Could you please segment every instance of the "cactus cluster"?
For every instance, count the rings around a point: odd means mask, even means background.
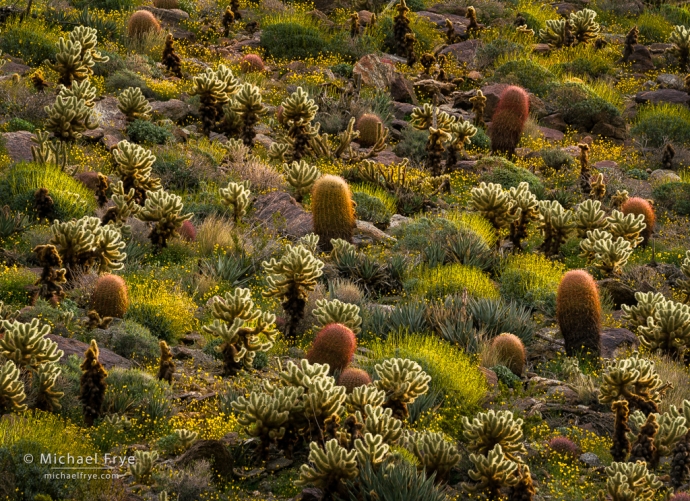
[[[112,188],[112,195],[111,199],[114,205],[108,208],[101,220],[102,225],[106,225],[110,224],[119,229],[124,239],[129,239],[131,236],[131,227],[127,223],[129,217],[136,217],[141,208],[136,202],[136,192],[134,188],[130,188],[126,193],[123,181],[118,181]]]
[[[539,227],[544,237],[542,248],[547,255],[551,256],[559,253],[561,247],[571,235],[576,227],[576,223],[574,222],[573,211],[563,208],[561,204],[556,200],[544,200],[539,202]]]
[[[488,454],[470,454],[470,460],[473,465],[474,469],[469,470],[468,474],[473,483],[464,483],[463,487],[470,492],[486,492],[488,499],[499,499],[501,490],[505,487],[516,486],[519,480],[517,475],[518,469],[517,463],[509,459],[504,453],[500,445],[496,445]]]
[[[644,238],[643,233],[646,229],[645,214],[642,213],[638,214],[631,212],[625,214],[615,209],[607,219],[609,224],[608,231],[612,234],[614,238],[621,237],[630,243],[632,248],[636,248],[639,245],[644,242]]]
[[[310,99],[307,93],[299,86],[282,104],[282,121],[287,128],[288,142],[292,149],[292,161],[298,161],[309,152],[312,139],[318,135],[319,127],[311,124],[314,119],[319,108],[313,99]]]
[[[392,409],[394,418],[403,419],[409,417],[408,405],[413,403],[417,398],[427,392],[431,378],[416,362],[406,359],[397,358],[386,360],[375,366],[375,371],[379,379],[374,383],[377,388],[385,392],[385,398],[384,407]]]
[[[605,212],[601,208],[601,201],[589,199],[578,205],[573,215],[576,230],[578,238],[583,238],[587,237],[590,231],[599,230],[606,230],[610,223],[607,221]]]
[[[118,108],[126,117],[129,122],[139,119],[144,120],[149,119],[152,108],[142,93],[140,87],[129,87],[122,92],[118,97]]]
[[[200,112],[202,116],[202,124],[204,133],[208,135],[215,128],[217,124],[223,117],[223,106],[239,91],[240,87],[239,81],[235,78],[231,70],[221,64],[216,71],[209,68],[203,73],[193,78],[193,87],[190,93],[192,95],[198,95],[200,100]]]
[[[96,50],[97,40],[97,30],[93,28],[84,26],[76,26],[66,39],[62,36],[58,42],[58,50],[55,58],[56,62],[49,67],[60,75],[58,82],[69,88],[73,82],[81,82],[89,78],[93,73],[93,66],[97,63],[109,61],[109,57],[103,55]]]
[[[645,226],[641,231],[640,236],[643,240],[639,243],[642,245],[646,245],[651,237],[654,227],[656,218],[654,210],[650,203],[646,200],[638,197],[632,197],[625,201],[621,206],[621,213],[626,216],[630,215],[637,216],[642,215]],[[639,222],[635,224],[639,226]]]
[[[225,207],[232,208],[234,222],[237,223],[245,216],[249,207],[251,193],[246,182],[241,183],[229,182],[226,188],[222,188],[219,190],[221,198],[221,202]]]
[[[98,121],[93,114],[92,105],[87,99],[79,98],[67,88],[63,86],[57,96],[54,105],[44,107],[47,117],[44,126],[47,131],[52,132],[57,139],[61,141],[72,142],[82,137],[82,133],[89,129],[95,129],[98,125]],[[90,86],[88,80],[83,80],[84,86]],[[73,87],[77,86],[76,82]]]
[[[615,275],[620,275],[629,258],[632,254],[633,250],[631,243],[620,236],[614,241],[613,237],[610,232],[599,230],[587,231],[587,238],[581,241],[580,246],[582,251],[581,256],[586,257],[589,264],[593,264],[596,268],[600,269],[604,275],[608,276]]]
[[[556,48],[572,46],[577,43],[587,44],[597,38],[600,30],[600,26],[595,20],[597,13],[590,9],[583,9],[579,11],[571,13],[568,19],[550,20],[546,21],[546,28],[539,31],[540,38],[546,43]]]
[[[149,234],[149,238],[154,246],[158,249],[167,247],[168,240],[177,235],[184,221],[191,219],[192,213],[183,214],[183,204],[180,196],[161,190],[147,193],[145,204],[137,214],[137,218],[143,221],[155,223]]]
[[[405,1],[406,0],[400,0],[396,8],[397,12],[394,18],[394,26],[393,31],[395,43],[396,55],[403,57],[409,57],[408,50],[408,45],[406,41],[406,36],[413,33],[412,32],[408,15],[410,11]]]
[[[322,274],[323,262],[315,258],[313,254],[306,248],[300,245],[293,247],[288,245],[285,253],[279,261],[274,258],[261,264],[268,275],[266,279],[268,287],[264,294],[268,297],[275,297],[281,299],[283,308],[288,317],[285,328],[285,334],[288,339],[294,339],[299,321],[303,318],[308,293],[314,290],[318,279]]]
[[[682,25],[676,25],[669,37],[669,43],[673,45],[667,50],[677,58],[681,71],[687,70],[690,65],[690,29]]]
[[[685,256],[681,264],[681,270],[684,276],[684,278],[677,281],[677,284],[682,290],[685,295],[684,302],[687,303],[690,301],[690,251],[686,251]]]
[[[519,218],[518,210],[516,206],[516,201],[511,197],[509,192],[505,191],[500,184],[489,183],[481,182],[479,186],[472,189],[470,204],[472,208],[478,212],[491,223],[494,228],[498,231],[511,225]]]
[[[319,326],[326,326],[327,324],[336,323],[344,325],[356,334],[360,334],[362,321],[360,314],[360,310],[359,306],[352,304],[344,303],[337,299],[329,301],[324,299],[316,302],[317,308],[312,311],[313,316],[315,317]]]
[[[510,226],[510,239],[516,249],[522,250],[522,240],[527,237],[527,229],[530,222],[539,219],[539,203],[536,196],[530,192],[528,182],[522,182],[516,187],[511,187],[508,193],[513,202],[513,209],[517,211],[517,217]]]
[[[284,162],[283,168],[286,181],[293,187],[296,201],[301,203],[305,194],[310,192],[315,182],[321,174],[317,167],[309,164],[303,160],[295,161],[289,164]]]
[[[116,162],[115,171],[123,183],[121,196],[133,189],[134,195],[133,201],[140,205],[144,205],[146,200],[147,192],[154,192],[161,189],[161,184],[159,179],[151,176],[153,163],[156,161],[156,157],[148,150],[136,144],[124,140],[119,142],[113,151],[113,155]]]
[[[646,414],[653,412],[658,412],[658,406],[664,394],[666,386],[661,379],[655,369],[655,365],[652,361],[642,358],[637,353],[630,357],[608,362],[605,368],[601,385],[599,399],[601,403],[611,403],[623,399],[627,401],[630,409],[637,409]]]
[[[158,379],[166,381],[170,384],[172,384],[172,378],[175,371],[175,364],[173,360],[172,352],[167,344],[164,340],[159,341],[160,353],[160,357],[159,368],[157,376]]]
[[[614,501],[627,501],[631,500],[640,501],[650,501],[655,498],[657,492],[663,485],[656,476],[649,472],[644,462],[615,462],[605,469],[608,478],[606,484],[606,494]]]
[[[23,403],[26,399],[26,395],[23,384],[20,378],[20,372],[17,366],[12,360],[8,360],[2,365],[0,365],[0,412],[23,411],[28,407]]]
[[[223,357],[225,375],[235,375],[243,368],[247,369],[251,368],[257,352],[266,352],[273,346],[277,332],[274,325],[275,321],[275,315],[262,311],[255,306],[251,298],[249,289],[236,288],[233,292],[227,292],[223,298],[217,297],[211,307],[214,320],[212,325],[203,327],[205,331],[222,339],[223,343],[220,347]]]
[[[62,141],[50,141],[50,135],[45,131],[37,130],[34,136],[31,140],[35,144],[31,146],[33,160],[40,165],[52,165],[57,167],[64,171],[67,166],[68,156],[67,144]]]
[[[107,385],[106,381],[107,373],[99,360],[99,350],[95,340],[91,340],[90,345],[85,354],[85,358],[81,365],[82,373],[80,381],[80,391],[79,400],[81,401],[83,408],[84,421],[87,426],[92,426],[97,418],[101,416],[101,409],[105,395]]]
[[[66,269],[62,268],[62,260],[59,253],[54,245],[38,245],[33,250],[42,268],[41,275],[39,279],[34,285],[38,286],[38,297],[48,300],[60,300],[64,298],[65,294],[61,284],[66,283]]]

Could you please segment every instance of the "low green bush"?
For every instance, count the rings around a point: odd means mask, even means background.
[[[119,325],[111,329],[112,333],[110,345],[114,352],[126,358],[137,360],[142,362],[156,360],[160,355],[159,341],[156,337],[152,335],[149,329],[131,320],[126,320]]]
[[[182,190],[186,192],[198,189],[202,180],[203,170],[194,165],[192,159],[182,153],[178,150],[166,146],[155,150],[156,160],[153,165],[152,169],[155,174],[162,179],[163,185],[171,189]]]
[[[30,122],[26,120],[19,118],[15,117],[8,122],[6,127],[8,132],[25,131],[31,132],[35,132],[36,126]]]
[[[407,126],[402,129],[400,140],[393,150],[395,154],[403,158],[408,158],[412,163],[419,164],[426,158],[426,146],[428,139],[428,131],[418,130],[410,126]]]
[[[131,87],[135,87],[140,89],[145,97],[153,97],[153,93],[140,75],[130,70],[122,69],[110,74],[106,79],[105,82],[106,91],[117,94],[121,91]]]
[[[673,182],[660,185],[654,189],[653,194],[654,199],[662,206],[668,209],[672,210],[681,215],[690,215],[690,184],[681,182]]]
[[[673,30],[673,26],[663,15],[654,12],[646,11],[639,16],[636,21],[639,31],[641,40],[640,43],[663,43],[667,42],[668,37]]]
[[[564,266],[539,254],[518,254],[509,257],[503,265],[500,280],[500,289],[502,297],[533,309],[538,309],[551,315],[555,314],[555,306],[556,292],[561,278],[565,271]]]
[[[327,45],[327,39],[316,25],[300,24],[293,22],[285,22],[269,25],[263,29],[260,40],[261,46],[269,56],[279,59],[289,59],[287,60],[315,58],[323,53]]]
[[[544,187],[541,181],[537,176],[525,169],[517,166],[511,162],[501,157],[486,157],[478,162],[476,168],[481,169],[489,168],[488,172],[481,176],[481,180],[490,183],[500,184],[506,189],[516,187],[522,182],[528,182],[531,192],[535,194],[539,199],[543,199],[545,191]]]
[[[382,201],[375,197],[362,192],[353,192],[353,199],[356,203],[356,215],[358,219],[370,222],[381,229],[385,229],[388,225],[393,214],[388,210]]]
[[[487,67],[492,65],[500,58],[506,56],[519,54],[525,50],[525,46],[519,43],[509,40],[501,38],[498,38],[487,43],[480,45],[476,53],[476,60],[480,67]]]
[[[608,123],[619,120],[621,115],[619,109],[611,103],[598,96],[581,83],[569,82],[556,86],[552,90],[546,100],[559,109],[565,122],[578,128],[583,128],[588,131],[592,129],[596,123],[601,121]]]
[[[33,66],[40,66],[46,59],[54,62],[57,51],[57,42],[62,33],[58,28],[48,26],[40,19],[30,17],[22,22],[16,19],[4,25],[0,39],[0,50],[7,54],[21,59],[27,64]]]
[[[21,163],[13,166],[0,175],[0,206],[7,205],[13,210],[31,214],[35,213],[33,208],[34,194],[39,188],[46,188],[54,203],[55,216],[60,220],[67,221],[74,218],[78,219],[84,216],[93,214],[96,208],[95,194],[83,184],[58,168],[42,166],[32,163]]]
[[[668,142],[690,145],[690,110],[686,106],[661,103],[662,104],[649,105],[642,108],[638,113],[636,117],[635,124],[631,131],[635,135],[640,136],[648,141],[649,146],[656,147],[661,147]]]
[[[508,55],[507,60],[497,67],[494,74],[494,79],[499,82],[514,84],[525,88],[532,92],[536,95],[541,97],[548,93],[556,78],[553,74],[538,63],[528,59],[511,59]]]
[[[30,301],[30,294],[28,288],[36,282],[38,276],[27,268],[23,268],[15,266],[9,267],[0,265],[0,301],[7,305],[22,306],[26,306]]]
[[[140,144],[162,144],[172,137],[171,133],[167,128],[159,126],[149,121],[138,119],[129,124],[127,128],[127,134],[131,141]]]

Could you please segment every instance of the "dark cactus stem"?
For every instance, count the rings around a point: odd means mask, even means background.
[[[614,461],[619,462],[624,462],[630,453],[631,449],[631,445],[627,435],[631,431],[628,423],[629,413],[628,402],[625,400],[620,400],[612,403],[612,410],[615,415],[613,440],[613,444],[611,450],[611,454]]]

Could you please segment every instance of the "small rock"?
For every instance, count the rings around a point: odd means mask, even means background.
[[[568,404],[576,404],[579,400],[579,396],[577,392],[568,386],[564,385],[555,386],[548,388],[547,392],[546,392],[548,396],[559,398],[564,400]]]
[[[183,346],[174,346],[170,349],[174,359],[180,360],[193,359],[194,355],[193,350]]]
[[[317,488],[304,488],[301,493],[297,496],[296,501],[322,501],[324,498],[324,492]]]
[[[316,9],[306,13],[313,19],[321,26],[327,29],[332,29],[335,25],[335,23],[329,19],[327,15],[320,10]]]
[[[614,161],[610,160],[602,160],[604,161],[599,161],[594,164],[594,167],[599,170],[603,169],[604,170],[612,170],[617,168],[618,167],[618,163]]]
[[[564,133],[560,131],[546,127],[541,127],[537,127],[547,141],[561,141],[564,137]]]
[[[441,50],[440,54],[452,54],[461,63],[467,63],[468,66],[473,64],[475,61],[476,53],[482,42],[478,39],[472,39],[449,45],[442,50]]]
[[[225,479],[233,478],[234,474],[233,470],[234,460],[225,443],[218,440],[197,440],[185,453],[176,460],[176,464],[183,467],[193,462],[200,460],[206,460],[210,462],[214,471],[220,478]]]
[[[559,131],[563,133],[567,131],[568,125],[563,119],[561,113],[555,113],[541,118],[540,122],[543,126]]]
[[[410,103],[417,105],[418,103],[413,84],[400,73],[396,72],[393,76],[389,86],[389,91],[392,99],[397,102]]]
[[[389,230],[408,223],[412,221],[412,219],[408,217],[400,215],[401,214],[395,214],[391,217],[389,225]]]
[[[663,184],[674,182],[681,182],[681,179],[674,171],[665,169],[655,169],[649,176],[649,180],[650,184],[657,186]]]
[[[598,467],[602,465],[600,458],[595,454],[590,452],[579,455],[579,460],[586,465],[590,467]]]
[[[286,468],[292,465],[295,461],[282,457],[269,462],[266,466],[266,470],[270,472],[275,472]]]
[[[633,53],[628,57],[628,62],[632,64],[632,70],[639,72],[644,72],[652,70],[655,68],[650,51],[645,45],[638,44],[633,47]]]
[[[551,51],[551,47],[548,44],[544,43],[540,43],[536,44],[532,44],[532,51],[538,54],[545,54]]]
[[[33,133],[26,131],[19,131],[15,132],[1,133],[2,142],[10,158],[13,162],[32,161],[33,157],[31,151]]]
[[[65,353],[59,362],[65,361],[70,355],[76,355],[83,360],[85,353],[89,347],[89,344],[71,338],[67,338],[53,334],[49,334],[45,337],[58,344],[58,348]],[[103,366],[107,369],[114,367],[132,368],[134,364],[132,361],[119,355],[108,349],[99,347],[99,360]]]
[[[687,105],[690,101],[690,95],[687,93],[679,90],[671,89],[661,89],[653,91],[649,91],[638,93],[635,97],[635,102],[643,104],[650,103],[655,104],[663,102],[673,104]]]
[[[382,89],[390,87],[390,84],[394,77],[396,71],[395,66],[391,63],[374,54],[370,54],[363,57],[356,63],[353,69],[353,74],[357,74],[361,76],[362,84]]]
[[[387,234],[375,226],[370,222],[358,220],[356,222],[356,232],[358,232],[369,238],[375,242],[384,241],[395,242],[398,240],[393,237]]]
[[[601,354],[602,358],[613,358],[619,348],[631,348],[634,350],[638,348],[640,343],[638,338],[634,333],[627,329],[623,328],[608,328],[603,330],[601,337]]]
[[[393,104],[393,110],[394,116],[398,119],[404,120],[407,116],[411,115],[412,111],[416,108],[413,104],[406,103],[394,101]]]
[[[662,87],[667,88],[679,90],[683,90],[684,86],[684,82],[683,79],[676,75],[662,73],[657,76],[656,82]]]
[[[255,218],[269,226],[286,235],[295,238],[301,237],[313,231],[313,222],[312,215],[304,210],[301,205],[297,203],[293,197],[287,193],[283,192],[272,192],[267,194],[261,195],[255,200],[254,205],[256,209]]]
[[[4,65],[0,65],[0,74],[10,75],[17,74],[23,76],[27,74],[32,68],[24,64],[19,63],[12,61],[8,61]]]
[[[492,387],[494,387],[498,386],[498,378],[495,372],[490,369],[483,367],[479,366],[480,370],[484,375],[488,385]]]
[[[653,54],[662,54],[664,53],[674,45],[667,43],[652,43],[649,47],[649,51]]]
[[[198,112],[190,105],[178,99],[171,99],[167,101],[154,101],[150,103],[153,114],[165,118],[167,118],[175,122],[179,122],[190,116],[194,117],[198,116]]]

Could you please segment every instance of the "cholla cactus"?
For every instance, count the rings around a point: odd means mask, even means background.
[[[661,457],[672,455],[673,448],[685,435],[688,431],[686,424],[686,418],[676,407],[672,405],[667,413],[661,414],[653,413],[658,424],[658,428],[657,432],[653,438],[653,442],[655,453],[650,465],[652,468],[656,468]],[[630,431],[627,438],[632,442],[646,422],[647,418],[641,411],[636,411],[629,416]]]
[[[640,235],[646,227],[644,214],[635,215],[631,213],[626,215],[615,209],[607,219],[609,226],[609,231],[614,237],[621,237],[629,242],[635,248],[644,241],[644,237]]]
[[[234,220],[237,224],[244,215],[245,217],[249,204],[249,197],[251,194],[250,190],[242,183],[230,182],[226,188],[220,188],[221,201],[224,206],[228,207],[232,207]]]
[[[151,177],[152,167],[156,157],[148,150],[136,144],[124,140],[119,142],[113,153],[116,163],[115,172],[122,180],[124,190],[128,192],[131,188],[135,190],[135,196],[134,201],[141,206],[145,203],[147,192],[154,192],[161,189],[160,179]]]
[[[64,393],[55,390],[55,384],[58,378],[61,373],[61,369],[54,363],[42,363],[34,371],[35,382],[37,389],[37,397],[36,408],[50,412],[54,412],[61,409],[60,399],[64,396]]]
[[[426,102],[422,107],[413,109],[410,119],[410,124],[415,128],[419,130],[429,130],[430,127],[435,126],[435,128],[442,130],[446,132],[451,132],[451,128],[457,121],[457,119],[436,107]],[[436,121],[434,125],[434,117]]]
[[[597,200],[586,200],[578,206],[574,213],[573,217],[578,238],[585,238],[591,230],[606,230],[609,225],[605,213],[601,208],[601,202]]]
[[[593,199],[598,200],[602,200],[606,194],[606,186],[603,175],[604,174],[600,173],[593,176],[590,180],[590,187],[591,185],[590,195]]]
[[[232,408],[238,415],[238,420],[241,425],[248,427],[249,436],[258,437],[261,441],[262,457],[266,458],[271,444],[281,439],[285,434],[290,411],[284,408],[283,403],[278,399],[264,393],[252,392],[248,399],[242,396],[232,403]]]
[[[82,133],[88,129],[95,129],[98,125],[98,121],[94,118],[92,109],[86,105],[86,102],[73,96],[70,97],[66,96],[63,88],[57,96],[54,105],[44,107],[47,116],[45,126],[46,130],[53,133],[58,140],[72,142],[82,137]]]
[[[312,254],[316,254],[319,250],[318,248],[320,237],[314,233],[310,233],[303,236],[297,241],[297,245],[301,245],[308,249]]]
[[[690,300],[690,250],[686,252],[685,257],[681,265],[681,270],[685,278],[681,280],[677,280],[676,285],[680,287],[683,291],[685,295],[684,302],[687,304]]]
[[[27,406],[23,403],[26,398],[24,387],[20,379],[20,371],[12,360],[8,360],[5,364],[0,365],[0,410],[11,411],[21,411],[26,410]]]
[[[126,115],[128,121],[132,121],[138,119],[147,120],[150,116],[152,108],[142,93],[140,88],[136,87],[129,87],[122,92],[118,98],[118,108],[122,113]]]
[[[527,235],[527,227],[531,221],[538,219],[539,215],[539,203],[536,196],[530,192],[528,182],[522,182],[516,187],[510,188],[509,195],[514,203],[514,209],[517,210],[518,218],[510,225],[510,237],[513,244],[517,249],[521,249],[521,242]]]
[[[424,432],[415,434],[412,440],[412,451],[418,459],[421,465],[426,471],[428,475],[435,474],[436,482],[441,482],[446,481],[452,468],[459,462],[461,457],[456,446],[446,440],[442,433]]]
[[[341,386],[336,386],[334,378],[330,377],[321,377],[305,381],[306,390],[303,401],[304,403],[304,413],[309,422],[311,435],[318,437],[322,443],[325,437],[324,433],[327,429],[326,423],[330,420],[334,419],[338,420],[344,409],[343,404],[345,400],[345,387]]]
[[[557,200],[550,201],[546,200],[540,202],[540,229],[544,237],[544,242],[542,246],[547,255],[554,255],[558,253],[561,247],[567,240],[572,233],[576,225],[573,219],[573,215],[572,211],[564,209]]]
[[[474,112],[475,116],[473,124],[477,127],[485,127],[486,125],[484,121],[484,115],[486,104],[487,99],[481,90],[477,90],[476,95],[469,100],[472,104],[472,111]]]
[[[56,63],[49,66],[60,75],[59,83],[68,87],[75,81],[80,82],[90,77],[93,73],[92,68],[96,62],[107,62],[109,58],[100,54],[95,48],[97,44],[97,30],[93,28],[82,26],[77,26],[69,35],[67,39],[61,37],[58,42],[58,51],[56,55]]]
[[[307,93],[302,87],[298,87],[295,92],[282,103],[282,114],[283,120],[288,128],[288,138],[293,150],[292,153],[292,159],[299,162],[309,149],[311,140],[318,134],[318,127],[313,126],[311,123],[315,118],[318,107],[312,98],[311,100]]]
[[[155,223],[153,228],[149,234],[149,238],[155,247],[160,248],[167,247],[167,241],[174,236],[185,221],[191,219],[193,215],[192,213],[182,214],[183,208],[182,199],[177,195],[169,193],[163,190],[153,192],[148,192],[144,206],[137,215],[139,220]]]
[[[200,112],[202,116],[203,131],[208,135],[215,126],[221,114],[222,108],[239,89],[239,83],[230,70],[221,64],[215,72],[209,68],[206,72],[193,78],[193,82],[194,86],[189,95],[198,95],[200,98]]]
[[[321,174],[317,167],[309,164],[303,160],[289,164],[284,163],[283,166],[286,181],[294,188],[296,201],[301,203],[304,195],[310,191],[314,184]]]
[[[657,492],[663,485],[656,476],[649,472],[645,463],[641,462],[633,463],[615,462],[605,469],[608,476],[606,484],[606,491],[613,501],[650,501],[655,498]]]
[[[112,195],[111,199],[115,205],[107,210],[101,221],[103,225],[111,224],[120,230],[123,237],[127,239],[131,238],[131,228],[127,223],[128,218],[132,217],[136,217],[141,208],[135,201],[136,193],[133,187],[125,192],[123,181],[118,181],[112,188]]]
[[[382,436],[369,433],[365,433],[363,439],[356,439],[354,443],[354,447],[357,452],[357,458],[359,465],[363,465],[369,462],[375,466],[381,464],[385,459],[390,449],[389,445],[385,443]]]
[[[612,209],[620,210],[625,202],[630,198],[627,190],[617,190],[615,194],[611,196],[610,205]]]
[[[459,156],[464,150],[466,144],[471,144],[471,138],[475,136],[477,132],[477,128],[473,124],[468,121],[463,120],[452,123],[448,128],[448,131],[451,135],[451,139],[448,148],[447,171],[456,164]]]
[[[690,344],[690,306],[670,301],[665,301],[656,306],[654,314],[648,318],[647,325],[640,325],[637,330],[643,346],[652,351],[659,351],[682,359]]]
[[[573,35],[579,44],[580,43],[586,44],[597,38],[600,30],[600,25],[595,20],[597,15],[596,12],[590,9],[584,9],[570,14],[569,21]]]
[[[359,412],[361,416],[365,416],[361,419],[357,420],[361,422],[367,417],[367,405],[373,409],[382,406],[385,401],[386,395],[384,391],[378,389],[372,385],[363,385],[353,389],[352,392],[346,395],[345,404],[349,412],[353,414]]]
[[[302,465],[300,471],[300,477],[295,483],[299,486],[304,486],[312,484],[320,488],[329,495],[343,489],[343,481],[353,479],[358,475],[357,450],[348,451],[339,445],[336,439],[328,440],[323,450],[316,442],[310,442],[309,462],[313,465]]]
[[[130,466],[130,472],[138,483],[147,483],[150,479],[154,464],[160,455],[155,451],[134,451],[135,463]]]
[[[619,236],[614,242],[612,234],[604,231],[596,230],[587,232],[587,239],[583,240],[580,244],[584,256],[606,275],[620,275],[623,268],[632,254],[633,250],[631,244]]]
[[[319,328],[331,323],[337,323],[345,325],[357,335],[361,330],[361,326],[362,320],[360,316],[360,308],[355,305],[342,302],[336,299],[329,301],[323,299],[316,302],[317,308],[313,310],[312,314],[317,320]]]
[[[60,86],[60,94],[64,97],[74,97],[78,100],[83,100],[86,107],[93,108],[97,94],[96,87],[92,86],[89,80],[85,80],[81,82],[74,82],[70,87]]]
[[[569,21],[565,19],[560,19],[556,20],[547,20],[545,29],[540,30],[539,35],[542,41],[553,47],[558,48],[571,45],[574,41]]]
[[[499,184],[481,182],[479,186],[472,189],[471,196],[470,205],[491,223],[497,231],[514,223],[520,217],[516,206],[516,202],[511,198],[509,192],[503,190],[502,186]]]
[[[288,153],[290,149],[290,145],[286,143],[278,143],[276,142],[271,144],[268,154],[269,159],[276,162],[284,164],[286,161]]]
[[[658,406],[665,392],[666,386],[656,371],[654,363],[647,359],[642,358],[636,353],[628,358],[609,362],[605,369],[600,389],[599,401],[606,404],[622,399],[628,401],[630,408],[638,409],[647,415],[651,412],[658,412]]]
[[[93,268],[100,274],[119,270],[123,268],[123,262],[127,255],[122,251],[126,245],[121,238],[120,230],[112,225],[102,226],[99,218],[86,216],[80,219],[62,223],[56,220],[51,227],[52,237],[48,244],[56,246],[70,277],[79,269],[86,269]]]
[[[522,419],[515,419],[511,411],[495,411],[491,408],[489,411],[476,415],[471,422],[467,417],[463,417],[463,435],[469,443],[470,450],[479,454],[487,455],[496,445],[500,445],[508,458],[514,461],[519,461],[518,454],[526,454],[526,450],[522,442],[523,438],[522,427],[523,423]]]
[[[288,245],[285,253],[279,262],[274,258],[261,264],[268,275],[266,279],[268,287],[264,293],[265,297],[277,297],[283,300],[282,306],[288,316],[285,329],[286,338],[295,338],[298,324],[304,314],[308,293],[314,290],[318,279],[322,274],[323,262],[315,258],[309,250],[302,246],[293,247]]]
[[[355,415],[357,422],[364,423],[363,432],[382,436],[385,443],[393,445],[397,444],[402,435],[402,421],[393,417],[391,408],[384,409],[370,404],[365,404],[363,412],[358,410],[356,411]]]
[[[35,318],[30,323],[2,320],[2,326],[5,331],[3,338],[0,338],[0,354],[20,367],[36,369],[41,364],[57,362],[65,353],[58,349],[58,345],[46,337],[50,330],[48,325],[39,326],[39,320]]]
[[[227,292],[224,298],[216,298],[212,305],[212,313],[215,320],[211,326],[205,326],[203,330],[219,337],[224,341],[220,348],[223,354],[225,375],[236,375],[241,368],[250,369],[257,351],[267,352],[273,345],[278,332],[274,329],[275,316],[268,312],[264,312],[256,308],[251,298],[249,289],[236,288],[233,292]]]
[[[679,65],[682,71],[686,70],[690,64],[690,29],[681,25],[676,25],[668,40],[672,47],[668,50],[679,60]]]
[[[500,491],[503,487],[512,486],[517,484],[519,480],[517,474],[518,464],[512,461],[504,454],[500,445],[496,445],[487,455],[475,454],[470,454],[470,460],[474,466],[474,470],[469,470],[468,474],[475,484],[464,483],[462,487],[471,492],[486,492],[489,499],[498,499]]]
[[[307,389],[312,380],[328,377],[329,369],[328,364],[310,364],[307,359],[302,359],[298,365],[291,361],[287,362],[286,369],[280,372],[280,378],[286,383],[294,387],[301,387]]]
[[[66,143],[59,141],[50,141],[50,135],[45,131],[37,130],[34,137],[30,140],[36,144],[31,146],[33,160],[40,165],[54,165],[64,171],[67,165],[68,155],[68,151]]]
[[[253,146],[256,133],[254,129],[260,117],[266,113],[266,108],[262,102],[262,98],[260,90],[258,87],[249,83],[243,84],[235,98],[226,107],[226,114],[230,111],[236,114],[239,120],[241,131],[240,130],[241,137],[245,145],[249,147]]]
[[[647,292],[649,293],[638,292],[634,294],[638,304],[634,306],[622,305],[623,315],[623,319],[627,321],[629,326],[633,332],[636,332],[639,326],[646,325],[649,317],[653,317],[656,311],[657,307],[666,302],[665,297],[660,293]]]
[[[375,366],[375,371],[379,379],[374,383],[377,388],[386,391],[386,399],[384,406],[392,409],[394,418],[404,419],[409,416],[408,405],[412,403],[420,396],[427,392],[431,377],[423,370],[419,364],[409,359],[394,358],[385,360]]]

